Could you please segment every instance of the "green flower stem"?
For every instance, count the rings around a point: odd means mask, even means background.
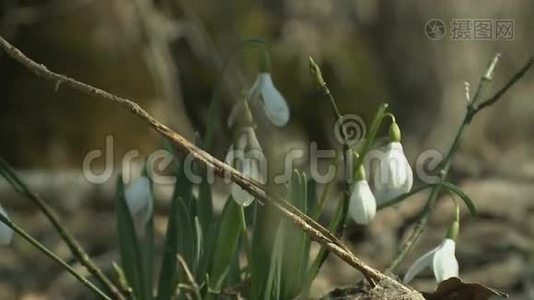
[[[271,68],[271,63],[270,56],[269,52],[266,47],[261,47],[261,51],[259,67],[261,73],[263,73],[270,72]]]
[[[460,227],[460,210],[458,205],[456,201],[454,201],[455,205],[455,217],[453,221],[449,227],[447,231],[446,238],[454,240],[456,240],[457,237],[459,233]]]
[[[63,240],[67,245],[72,254],[98,281],[104,287],[117,299],[121,300],[126,299],[119,290],[106,276],[93,261],[72,235],[68,231],[48,204],[38,195],[31,190],[29,188],[20,178],[8,163],[4,159],[0,157],[0,172],[5,178],[15,189],[19,194],[33,202],[43,213]]]
[[[311,214],[312,218],[317,220],[320,216],[324,208],[324,206],[326,202],[327,197],[329,194],[335,180],[332,180],[327,182],[315,207]],[[341,151],[337,151],[335,152],[334,161],[335,161],[334,168],[334,174],[338,175],[337,174],[339,167],[340,164],[342,160],[340,160],[340,155]]]
[[[453,143],[444,160],[444,164],[440,171],[439,182],[433,186],[432,190],[425,206],[420,214],[420,216],[412,233],[406,242],[402,246],[396,256],[386,269],[386,272],[393,272],[398,265],[411,250],[414,246],[426,227],[432,207],[436,200],[440,192],[442,185],[445,181],[452,161],[453,156],[459,146],[460,138],[467,126],[470,113],[468,111],[454,139]]]
[[[218,121],[218,112],[220,111],[221,99],[221,91],[224,80],[224,74],[235,58],[237,58],[241,51],[250,47],[258,47],[264,52],[268,45],[264,40],[255,38],[246,40],[238,44],[225,59],[222,68],[221,72],[217,80],[211,99],[211,103],[208,112],[208,120],[209,120],[203,142],[203,149],[211,153],[211,149],[215,130],[220,125]]]
[[[59,257],[48,249],[43,245],[32,237],[21,228],[8,219],[2,214],[0,214],[0,221],[10,228],[24,239],[54,261],[60,265],[75,277],[79,281],[86,286],[102,299],[110,300],[112,299],[103,292],[91,282]]]
[[[357,156],[352,175],[352,179],[363,165],[364,159],[366,155],[373,143],[382,121],[387,114],[387,104],[383,103],[379,107],[374,117],[364,143],[360,151]],[[340,202],[336,211],[336,215],[329,228],[338,238],[342,236],[347,218],[352,186],[354,182],[350,182],[347,177],[344,195]],[[335,100],[323,78],[320,68],[310,56],[309,61],[309,65],[311,73],[323,94],[329,101],[333,111],[339,122],[342,122],[342,114],[338,108]],[[308,271],[305,282],[303,292],[306,297],[310,287],[320,268],[330,253],[325,247],[321,247],[319,252]],[[318,208],[312,216],[316,219],[320,214],[325,202],[333,181],[330,181],[325,187],[321,196]],[[342,150],[344,161],[348,161],[348,155],[352,155],[348,141],[344,143]],[[347,134],[342,126],[342,138],[346,141]],[[335,172],[337,174],[339,163],[340,162],[336,161]],[[336,160],[339,155],[336,151]]]
[[[526,73],[534,64],[534,56],[527,61],[527,63],[516,73],[512,77],[495,95],[481,103],[475,106],[475,111],[479,111],[493,104],[500,99],[502,95],[503,95],[519,80],[523,77]]]
[[[363,164],[365,157],[367,153],[370,149],[375,139],[376,135],[385,116],[387,116],[386,111],[388,107],[388,103],[382,103],[379,107],[377,112],[376,112],[370,127],[364,143],[358,154],[359,155],[354,165],[356,171]]]
[[[393,272],[398,265],[411,250],[414,246],[423,232],[428,222],[430,213],[434,204],[437,199],[448,174],[453,157],[459,147],[461,138],[465,130],[476,114],[484,108],[497,102],[519,79],[523,77],[526,73],[534,64],[534,57],[530,58],[524,66],[493,96],[484,101],[480,101],[484,97],[484,93],[492,79],[494,70],[499,60],[500,55],[498,53],[491,61],[485,73],[481,79],[473,100],[468,103],[466,112],[463,121],[458,130],[455,136],[451,146],[445,158],[444,158],[440,172],[439,182],[433,186],[432,190],[426,205],[423,209],[412,233],[400,249],[397,255],[386,269],[388,272]]]
[[[342,116],[338,108],[335,100],[322,76],[321,70],[311,57],[309,57],[309,65],[310,71],[316,82],[323,94],[329,101],[336,117],[338,121],[342,120]],[[330,253],[325,247],[321,247],[319,252],[315,258],[306,275],[302,290],[303,298],[307,298],[310,287],[320,268]],[[348,197],[344,197],[339,204],[338,208],[336,211],[336,216],[330,225],[329,231],[334,232],[335,236],[338,237],[338,233],[344,224],[348,210]],[[335,181],[333,180],[328,182],[324,189],[317,207],[313,213],[312,218],[316,219],[320,216],[330,190],[332,183]],[[344,142],[342,150],[344,161],[347,161],[348,154],[352,156],[348,142]],[[337,174],[339,167],[339,152],[336,152],[335,159],[335,174]],[[341,133],[343,140],[347,141],[347,135],[342,123]],[[350,194],[350,183],[346,180],[345,194]]]
[[[336,102],[327,85],[323,78],[322,73],[319,67],[312,58],[313,57],[309,57],[309,65],[310,71],[314,77],[315,80],[318,85],[323,93],[329,101],[336,117],[337,119],[341,119],[342,115],[339,110],[337,106]],[[342,130],[343,138],[345,138],[345,132],[343,131]]]
[[[195,300],[202,300],[202,297],[200,293],[200,289],[198,284],[196,283],[195,278],[192,273],[190,268],[188,267],[187,263],[183,257],[179,254],[177,254],[176,258],[182,269],[183,269],[188,281],[189,281],[192,291],[191,291],[193,295]]]

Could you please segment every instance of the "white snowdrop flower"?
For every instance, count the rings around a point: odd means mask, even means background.
[[[370,223],[375,216],[376,212],[376,201],[374,196],[370,189],[369,185],[365,177],[363,167],[360,167],[357,177],[352,189],[349,206],[349,213],[354,220],[357,224],[366,225]]]
[[[432,270],[435,278],[438,283],[453,277],[459,277],[459,265],[455,255],[455,251],[456,245],[455,240],[458,235],[460,227],[460,215],[459,206],[456,204],[455,219],[448,229],[446,237],[439,246],[428,252],[416,260],[406,273],[403,279],[404,284],[410,282],[420,271],[429,266]]]
[[[0,246],[6,246],[10,244],[13,238],[13,230],[8,226],[2,222],[0,222]],[[0,206],[0,212],[3,216],[9,220],[9,218],[7,214],[4,209]]]
[[[403,282],[407,283],[412,280],[415,276],[425,268],[430,267],[434,274],[436,281],[439,282],[443,281],[452,277],[458,277],[459,273],[459,267],[458,262],[455,256],[455,241],[452,239],[446,238],[439,246],[428,252],[415,261],[413,265],[409,269],[403,278]]]
[[[225,160],[226,163],[234,167],[246,177],[252,179],[261,183],[265,183],[265,178],[264,173],[266,165],[265,157],[255,133],[253,127],[245,127],[242,133],[238,139],[237,143],[231,145],[227,153]],[[254,201],[254,196],[249,194],[246,190],[242,189],[238,184],[231,182],[231,191],[232,197],[239,205],[246,206],[250,205]]]
[[[139,220],[142,224],[146,224],[149,220],[152,215],[153,211],[153,199],[151,191],[150,182],[149,178],[145,176],[140,176],[127,186],[125,190],[124,194],[128,208],[134,220]]]
[[[373,164],[373,174],[374,178],[373,182],[374,194],[378,203],[381,204],[390,200],[409,191],[413,184],[413,173],[409,163],[403,151],[403,148],[400,142],[400,130],[397,123],[392,123],[389,132],[391,141],[387,146],[385,150],[381,152],[377,162]]]
[[[289,108],[286,101],[282,95],[274,85],[270,73],[266,72],[260,72],[258,75],[252,87],[249,92],[249,99],[254,101],[261,100],[267,117],[274,125],[280,127],[284,126],[288,123],[290,116]]]

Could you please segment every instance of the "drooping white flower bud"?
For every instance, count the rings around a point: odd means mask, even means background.
[[[378,203],[381,204],[409,191],[413,184],[413,173],[409,163],[403,151],[403,148],[400,142],[401,136],[400,130],[397,123],[393,122],[390,127],[389,133],[391,142],[386,147],[386,148],[380,155],[377,162],[373,166],[373,172],[374,178],[373,182],[374,194]]]
[[[374,196],[370,189],[367,181],[365,178],[365,173],[363,167],[361,167],[356,177],[356,181],[353,186],[350,199],[349,208],[349,213],[354,220],[357,224],[366,225],[370,223],[372,219],[374,219],[376,212],[376,201]]]
[[[430,266],[438,283],[452,277],[459,277],[459,265],[455,255],[455,240],[458,235],[460,227],[460,215],[459,206],[456,204],[455,211],[455,218],[448,229],[446,237],[439,246],[417,259],[404,276],[403,282],[407,283],[413,279],[418,273],[426,267]]]
[[[447,238],[437,247],[429,252],[428,252],[415,261],[413,265],[409,269],[403,278],[403,282],[407,283],[413,279],[417,274],[427,267],[431,267],[434,274],[435,278],[438,283],[452,277],[458,277],[459,273],[459,267],[458,262],[455,256],[455,241]]]
[[[13,230],[8,226],[2,222],[0,222],[0,246],[6,246],[10,244],[13,238]],[[0,206],[0,214],[2,214],[5,218],[9,219],[8,215],[7,214],[4,209]]]
[[[242,133],[239,137],[236,143],[231,145],[227,153],[225,160],[226,163],[234,167],[246,177],[262,183],[266,182],[264,174],[266,165],[265,161],[265,157],[255,133],[254,129],[251,127],[245,127]],[[250,205],[254,201],[254,196],[251,195],[237,184],[232,182],[231,185],[231,191],[232,197],[239,205],[246,206]]]
[[[134,220],[139,220],[142,224],[146,224],[149,220],[152,215],[153,211],[153,199],[151,191],[150,182],[149,178],[143,175],[136,179],[125,188],[124,195],[128,208]]]
[[[252,101],[259,100],[263,103],[263,108],[267,117],[275,126],[282,127],[288,123],[290,116],[289,108],[285,99],[274,85],[270,73],[266,72],[261,72],[257,77],[252,87],[249,92],[249,99],[254,100]]]

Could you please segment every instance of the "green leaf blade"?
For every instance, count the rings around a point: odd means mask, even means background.
[[[143,285],[144,280],[143,275],[143,269],[140,249],[135,229],[135,225],[126,202],[124,195],[124,185],[122,181],[122,176],[119,175],[117,183],[117,196],[116,209],[115,209],[117,216],[117,229],[119,237],[119,249],[121,260],[121,266],[130,285],[137,299],[145,299],[145,295]]]
[[[469,211],[471,216],[474,217],[478,214],[477,213],[476,207],[468,195],[463,192],[460,187],[456,185],[449,182],[443,182],[442,185],[445,188],[459,196],[464,202],[466,205]]]
[[[224,280],[228,272],[230,264],[234,255],[238,248],[239,240],[241,232],[240,206],[230,197],[229,197],[224,207],[220,222],[218,234],[216,238],[212,259],[212,263],[209,274],[210,282],[210,289],[216,291],[220,290]]]

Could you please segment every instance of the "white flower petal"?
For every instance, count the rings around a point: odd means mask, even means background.
[[[355,183],[351,195],[349,207],[349,212],[352,217],[356,223],[364,225],[369,224],[371,220],[375,217],[376,211],[376,201],[374,196],[371,191],[367,181],[365,180],[360,180]]]
[[[259,182],[263,182],[263,179],[259,169],[259,165],[257,160],[252,158],[246,158],[243,162],[243,168],[241,171],[244,176]],[[245,190],[238,185],[232,182],[231,192],[234,199],[239,205],[246,206],[250,205],[253,201],[256,198],[250,194]]]
[[[149,179],[145,176],[141,176],[136,179],[126,188],[124,195],[130,212],[133,217],[143,222],[143,224],[148,221],[153,212],[153,200],[150,187],[150,183]]]
[[[231,191],[233,199],[240,205],[244,206],[248,206],[249,205],[253,202],[254,198],[254,196],[250,195],[247,191],[243,189],[238,185],[236,183],[232,183]],[[254,172],[251,168],[251,162],[248,158],[243,161],[243,168],[242,172],[244,176],[250,178],[250,177],[256,175],[250,172]]]
[[[238,150],[245,151],[249,143],[250,139],[251,129],[253,133],[254,132],[252,128],[251,127],[247,127],[243,129],[243,131],[239,137],[236,144],[236,149]]]
[[[275,125],[279,127],[285,126],[289,120],[290,115],[289,108],[285,99],[274,85],[272,81],[271,75],[268,73],[261,73],[259,76],[264,78],[263,84],[261,87],[261,93],[263,100],[264,104],[264,108],[266,115],[271,122]]]
[[[416,260],[413,264],[408,270],[404,276],[403,281],[403,283],[407,283],[409,282],[419,273],[425,268],[431,266],[433,262],[433,258],[435,253],[438,249],[439,248],[434,248],[434,249],[428,252]]]
[[[458,277],[459,273],[459,267],[458,262],[455,256],[455,241],[451,239],[445,239],[440,246],[434,255],[432,264],[435,278],[439,282],[443,281],[452,277]]]
[[[2,222],[0,222],[0,245],[2,246],[6,246],[10,244],[13,238],[13,230]],[[1,214],[8,219],[10,218],[8,216],[4,209],[0,206],[0,214]]]
[[[405,156],[401,144],[397,142],[393,142],[388,144],[387,148],[379,158],[379,162],[373,165],[374,178],[373,185],[376,199],[379,204],[384,203],[392,199],[409,191],[413,184],[413,173],[408,161]]]
[[[231,146],[226,156],[226,162],[242,173],[245,177],[250,178],[261,183],[265,183],[264,168],[262,168],[265,164],[265,156],[261,148],[260,144],[252,127],[246,127],[239,138],[236,146]],[[235,183],[231,183],[231,193],[233,198],[239,205],[248,206],[253,202],[254,197]]]
[[[252,149],[247,151],[246,156],[250,164],[249,177],[254,180],[262,184],[266,183],[267,171],[267,164],[265,156],[261,149]]]
[[[249,205],[253,202],[254,198],[253,196],[249,194],[246,190],[242,189],[238,184],[232,183],[231,187],[231,191],[232,197],[236,203],[245,207]]]
[[[263,183],[263,177],[261,173],[260,174],[260,169],[258,161],[254,158],[250,158],[248,159],[249,167],[248,174],[245,174],[247,177],[255,181]]]

